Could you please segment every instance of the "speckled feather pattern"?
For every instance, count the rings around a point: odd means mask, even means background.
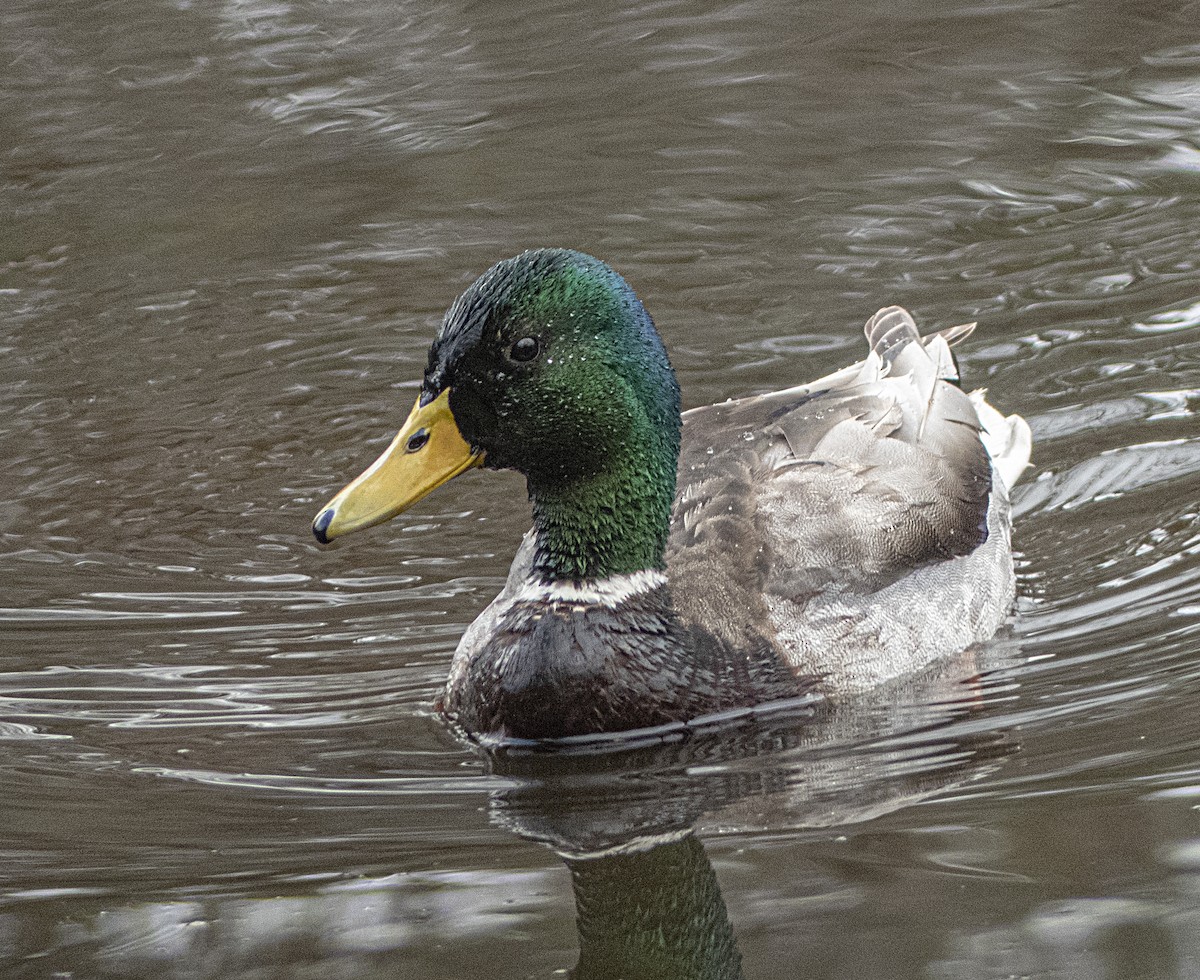
[[[821,675],[827,693],[844,693],[869,687],[992,635],[1008,615],[1014,592],[1007,486],[984,445],[984,436],[1003,449],[1007,472],[1017,474],[1028,463],[1028,427],[987,408],[991,434],[984,433],[977,401],[960,390],[949,344],[970,334],[969,324],[922,339],[908,313],[894,307],[881,310],[864,328],[872,350],[865,361],[800,388],[698,409],[685,414],[677,500],[667,558],[680,615],[688,623],[701,623],[731,644],[761,637],[766,623],[777,650],[799,672]]]

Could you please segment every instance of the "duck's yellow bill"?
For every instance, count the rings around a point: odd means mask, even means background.
[[[449,406],[449,388],[424,407],[418,400],[400,431],[388,448],[367,470],[338,493],[319,513],[313,523],[314,534],[320,542],[327,543],[338,536],[387,521],[402,512],[438,487],[464,471],[482,463],[483,454],[474,452],[462,436]]]

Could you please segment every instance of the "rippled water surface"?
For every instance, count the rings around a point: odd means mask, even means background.
[[[0,963],[5,977],[480,977],[617,976],[621,947],[654,976],[876,978],[1200,978],[1200,51],[1196,3],[657,3],[604,11],[584,4],[263,0],[7,0],[0,8],[0,491]],[[960,358],[965,381],[1034,426],[1035,461],[1016,497],[1021,589],[1012,629],[988,647],[836,712],[761,723],[607,759],[483,758],[447,732],[431,708],[460,632],[498,589],[528,517],[521,481],[509,474],[469,474],[390,525],[321,551],[307,528],[316,507],[378,452],[410,405],[432,331],[450,300],[491,262],[536,244],[575,245],[610,260],[646,300],[671,350],[689,406],[802,382],[859,357],[862,322],[882,304],[903,303],[929,328],[979,320]],[[656,907],[679,926],[664,939],[641,928]],[[660,844],[587,859],[582,854],[647,838]]]

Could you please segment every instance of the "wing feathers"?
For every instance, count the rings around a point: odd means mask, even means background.
[[[950,347],[970,334],[975,324],[962,324],[922,338],[911,316],[899,306],[879,310],[863,328],[871,350],[865,360],[805,386],[686,412],[679,475],[681,489],[667,562],[676,564],[689,548],[719,548],[727,561],[732,540],[764,559],[741,566],[743,574],[757,568],[762,581],[726,581],[725,588],[752,594],[788,594],[833,583],[851,590],[873,591],[925,564],[970,552],[987,538],[987,513],[992,487],[991,453],[1007,486],[1028,459],[1028,428],[1015,416],[1007,420],[977,396],[967,396],[956,384],[958,373]],[[704,534],[704,522],[720,516],[721,534]],[[750,599],[730,594],[728,602],[750,604]]]

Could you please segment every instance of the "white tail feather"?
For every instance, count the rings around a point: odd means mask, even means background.
[[[980,389],[969,393],[982,427],[981,438],[988,453],[1008,490],[1012,488],[1029,464],[1032,447],[1032,435],[1027,422],[1019,415],[1010,415],[1006,417],[986,402],[986,389]]]

